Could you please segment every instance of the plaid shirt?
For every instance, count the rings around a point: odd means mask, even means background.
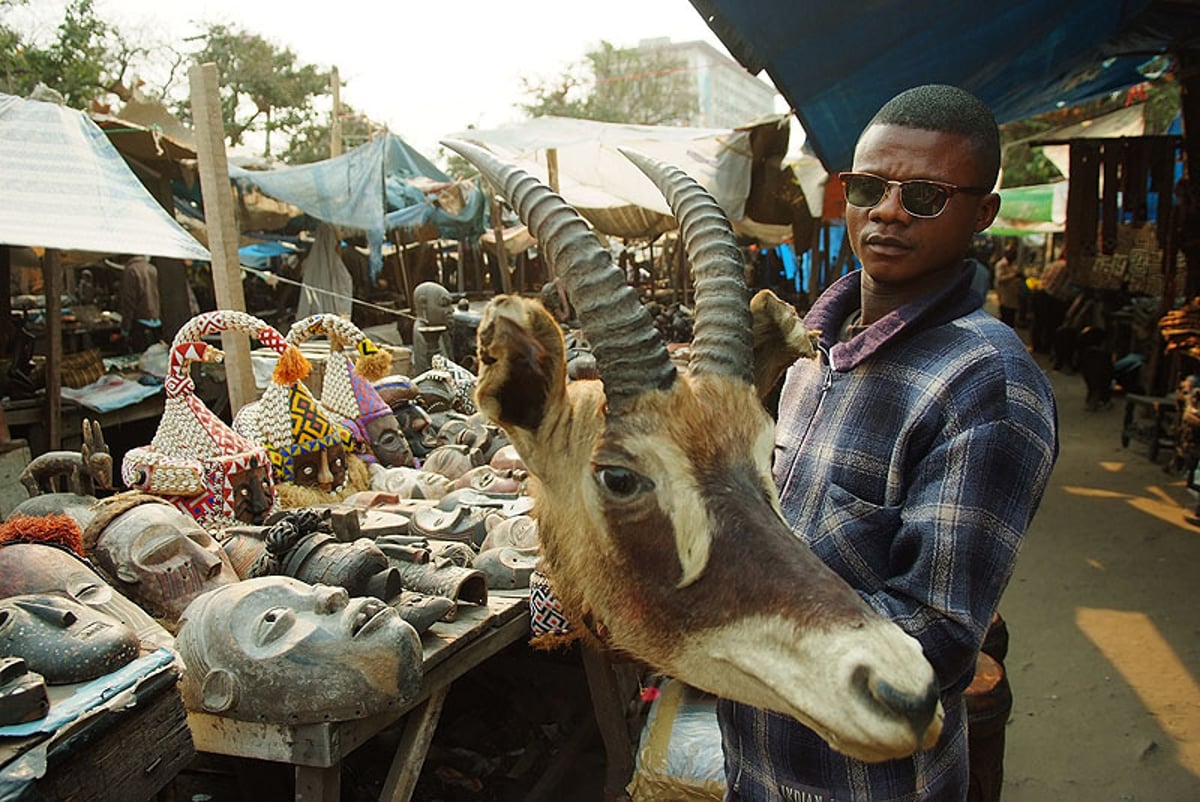
[[[970,287],[976,263],[967,262],[958,281],[941,294],[894,311],[845,343],[834,340],[843,323],[859,306],[859,273],[847,275],[823,294],[804,321],[810,329],[821,329],[826,358],[799,361],[789,370],[781,396],[774,469],[785,518],[822,559],[858,590],[869,604],[919,640],[940,681],[947,720],[937,746],[906,759],[868,765],[830,750],[817,735],[791,718],[722,700],[719,707],[730,801],[868,802],[967,799],[966,716],[962,693],[972,678],[976,656],[1016,559],[1021,540],[1040,501],[1058,451],[1056,408],[1051,386],[1016,334],[980,307],[981,296]]]

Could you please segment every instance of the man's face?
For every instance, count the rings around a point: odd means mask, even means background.
[[[899,187],[892,186],[878,204],[868,209],[846,205],[846,219],[849,241],[870,279],[880,285],[906,285],[958,264],[965,256],[973,234],[989,226],[999,209],[999,196],[993,193],[983,197],[959,192],[951,196],[941,214],[934,218],[914,218],[901,207]],[[963,136],[893,125],[873,125],[864,132],[855,150],[854,171],[871,173],[889,180],[931,179],[964,187],[977,186],[984,180],[968,140]]]
[[[331,446],[295,456],[293,461],[294,469],[294,484],[303,487],[317,487],[324,491],[329,491],[342,487],[346,479],[347,467],[344,447],[339,442]]]
[[[153,503],[139,505],[121,514],[102,531],[92,555],[101,569],[116,578],[120,590],[154,616],[175,622],[190,602],[203,592],[238,582],[239,578],[221,547],[194,519],[170,505]]]

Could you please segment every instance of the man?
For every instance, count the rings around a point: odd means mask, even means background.
[[[160,299],[157,268],[146,256],[133,256],[126,264],[121,276],[120,291],[121,332],[131,352],[140,353],[160,339],[162,328],[160,316]]]
[[[1016,327],[1020,310],[1022,287],[1024,279],[1019,267],[1016,248],[1010,244],[995,265],[995,284],[1001,320],[1009,326]]]
[[[804,323],[821,333],[821,359],[797,361],[789,370],[780,397],[774,467],[783,514],[796,532],[874,607],[919,640],[937,675],[946,716],[942,738],[932,749],[900,760],[868,764],[841,755],[794,719],[723,700],[719,704],[729,801],[809,800],[813,802],[966,800],[968,773],[963,689],[969,684],[979,650],[1057,456],[1056,409],[1051,387],[1013,330],[983,310],[977,274],[984,266],[964,258],[973,235],[992,224],[1000,199],[993,191],[1000,160],[998,129],[990,111],[972,95],[949,86],[922,86],[898,95],[877,113],[858,140],[852,172],[842,174],[849,242],[864,268],[837,281],[817,300]]]
[[[1072,299],[1072,295],[1067,264],[1064,250],[1058,257],[1047,265],[1041,274],[1038,290],[1035,294],[1034,321],[1032,336],[1033,352],[1049,355],[1053,352],[1055,332],[1064,322],[1067,309]]]

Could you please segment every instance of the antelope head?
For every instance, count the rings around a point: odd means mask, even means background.
[[[808,549],[783,520],[771,473],[773,424],[758,395],[791,359],[769,358],[772,331],[799,353],[812,353],[810,340],[792,309],[776,298],[756,295],[756,335],[741,260],[729,222],[709,194],[681,171],[636,154],[626,153],[660,188],[679,221],[695,277],[695,328],[688,371],[678,373],[642,304],[580,215],[540,181],[467,142],[443,142],[475,164],[512,204],[563,282],[597,360],[600,380],[567,381],[564,340],[559,326],[538,301],[497,295],[485,310],[477,333],[481,374],[476,390],[478,408],[504,429],[538,482],[535,508],[545,569],[570,619],[656,670],[722,697],[794,716],[846,754],[873,761],[897,758],[935,744],[943,718],[934,674],[917,641],[879,615]]]

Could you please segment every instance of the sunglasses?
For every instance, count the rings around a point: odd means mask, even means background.
[[[983,196],[991,191],[980,187],[961,187],[953,184],[925,179],[899,181],[886,179],[869,173],[857,172],[841,172],[838,177],[842,182],[845,198],[849,205],[861,208],[872,208],[881,202],[891,186],[898,186],[900,190],[900,202],[903,209],[910,215],[917,218],[934,218],[940,215],[954,194],[959,193]]]

